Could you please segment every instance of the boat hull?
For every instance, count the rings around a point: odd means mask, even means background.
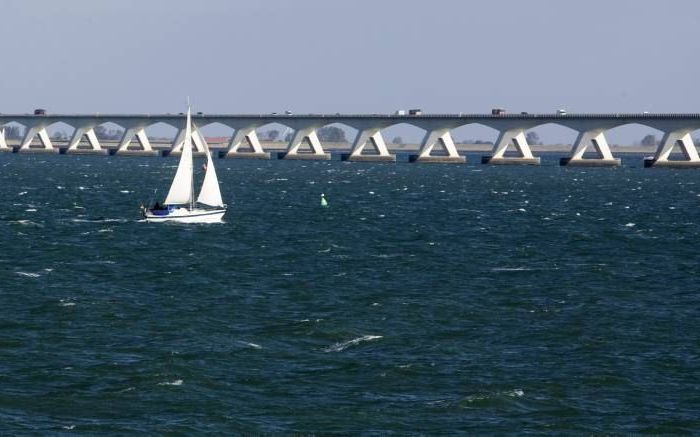
[[[187,223],[222,223],[226,209],[207,210],[195,208],[191,210],[184,208],[178,208],[170,211],[165,215],[155,214],[151,210],[144,212],[145,221],[155,223],[164,222]]]

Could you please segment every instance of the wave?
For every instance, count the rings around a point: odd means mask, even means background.
[[[14,273],[20,276],[32,278],[37,278],[41,276],[42,275],[38,273],[26,272],[21,271],[17,271]]]
[[[364,342],[375,340],[383,338],[383,336],[373,335],[365,335],[360,337],[347,341],[341,343],[337,343],[324,349],[324,352],[338,352],[342,351],[351,346],[354,346]]]
[[[158,385],[165,386],[180,386],[183,384],[183,380],[182,379],[178,379],[170,382],[166,381],[158,383]]]
[[[262,346],[258,344],[250,342],[241,341],[237,341],[237,343],[242,345],[250,347],[256,349],[262,349]]]
[[[126,223],[130,221],[127,219],[112,219],[108,218],[92,219],[83,219],[75,218],[70,220],[71,221],[75,223]]]
[[[531,271],[536,270],[532,268],[520,267],[496,267],[491,269],[492,272],[505,272],[526,271]]]
[[[7,223],[16,224],[18,224],[28,226],[32,226],[43,227],[43,225],[26,219],[23,219],[19,220],[12,220]]]

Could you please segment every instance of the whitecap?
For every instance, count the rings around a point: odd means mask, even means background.
[[[127,194],[131,192],[128,190],[120,190],[120,193]]]
[[[115,393],[123,393],[132,391],[136,389],[135,387],[128,387],[126,388],[118,391]]]
[[[180,386],[183,384],[183,380],[181,379],[177,379],[177,380],[170,382],[166,381],[164,382],[158,383],[158,385],[167,386]]]
[[[67,426],[62,426],[63,429],[67,430],[71,430],[75,429],[75,425],[65,425]]]
[[[25,191],[23,191],[19,193],[18,192],[18,196],[22,196],[27,194],[29,192]]]
[[[250,342],[240,341],[238,341],[236,342],[242,345],[248,346],[255,349],[262,349],[262,346],[258,344]]]
[[[625,227],[633,227],[637,225],[634,223],[630,223],[632,222],[625,224]]]
[[[371,335],[366,335],[347,341],[335,344],[324,349],[324,352],[338,352],[342,351],[351,346],[353,346],[363,342],[375,340],[383,338],[383,336]]]
[[[34,208],[29,208],[24,210],[26,211],[24,212],[35,212],[38,210]]]
[[[25,272],[21,271],[17,271],[14,273],[20,276],[21,276],[33,278],[37,278],[41,276],[39,273]]]
[[[496,272],[502,272],[521,271],[530,271],[534,270],[534,269],[523,267],[496,267],[491,269],[491,271]]]
[[[368,192],[370,195],[374,195],[376,193],[374,191],[370,191]]]

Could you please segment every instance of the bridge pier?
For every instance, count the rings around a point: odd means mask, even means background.
[[[466,163],[466,157],[460,156],[457,150],[450,133],[450,128],[440,128],[427,131],[423,141],[418,155],[413,155],[408,159],[412,162],[427,163]],[[447,155],[432,155],[431,153],[437,144],[441,145]]]
[[[342,154],[341,159],[345,161],[364,162],[396,162],[396,156],[390,153],[388,149],[381,133],[381,127],[360,129],[357,134],[350,154]],[[369,143],[374,149],[377,154],[363,154],[362,152]]]
[[[659,144],[656,154],[653,158],[644,158],[644,167],[660,167],[683,168],[700,168],[700,157],[691,136],[691,130],[683,129],[685,130],[669,131],[665,132],[664,136]],[[684,160],[669,160],[670,155],[676,145],[679,147],[685,158]]]
[[[150,143],[143,126],[139,126],[137,127],[131,127],[126,130],[116,150],[110,152],[110,154],[129,156],[158,156],[160,151],[153,150]],[[137,139],[142,149],[129,149],[130,144],[135,137]]]
[[[13,150],[8,145],[6,141],[4,125],[3,127],[0,127],[0,152],[12,152]]]
[[[227,151],[223,157],[225,158],[244,159],[270,159],[270,153],[264,151],[256,132],[256,126],[249,126],[236,129],[235,135],[231,138]],[[240,149],[245,141],[250,147],[250,151],[241,151]]]
[[[106,149],[102,148],[92,126],[87,127],[76,127],[72,137],[68,144],[68,148],[61,148],[60,152],[63,154],[89,154],[106,155],[110,152]],[[81,148],[79,147],[83,137],[86,137],[90,146],[89,148]]]
[[[46,129],[43,124],[38,124],[40,125],[29,126],[27,131],[19,147],[14,150],[20,153],[57,153],[60,151],[56,148],[54,148]],[[42,147],[31,147],[33,140],[37,136],[39,137]]]
[[[289,144],[287,151],[279,155],[279,159],[294,160],[331,160],[331,153],[325,153],[318,138],[315,127],[298,128]],[[305,139],[311,147],[311,152],[298,152]]]
[[[534,157],[530,148],[526,140],[524,130],[520,128],[502,130],[494,146],[491,156],[482,156],[482,164],[509,165],[540,165],[540,157]],[[510,157],[505,157],[505,152],[511,144],[514,145],[520,156]]]
[[[571,157],[560,158],[560,165],[565,166],[609,167],[612,166],[619,166],[622,161],[618,158],[614,158],[605,137],[603,129],[596,129],[592,130],[580,131],[578,136],[572,148]],[[592,143],[597,153],[598,158],[583,158],[584,154]]]
[[[191,135],[193,148],[193,157],[201,157],[206,156],[205,150],[205,146],[208,147],[205,138],[197,126],[192,122],[192,131]],[[182,152],[182,148],[184,144],[185,128],[183,127],[179,129],[179,130],[169,150],[163,152],[163,156],[180,156]]]

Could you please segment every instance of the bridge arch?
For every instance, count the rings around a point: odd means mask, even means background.
[[[270,144],[280,143],[281,144],[288,142],[290,137],[294,131],[290,126],[281,122],[269,122],[260,126],[256,126],[255,131],[257,136],[260,141]]]
[[[22,123],[19,121],[10,121],[0,126],[0,129],[4,129],[5,140],[21,140],[24,136],[27,129],[27,125]]]
[[[382,128],[381,132],[387,143],[391,147],[402,147],[406,145],[420,145],[427,130],[427,129],[411,122],[406,121],[392,124]]]
[[[476,122],[472,123],[466,123],[453,128],[450,132],[456,144],[476,144],[480,145],[485,144],[493,144],[498,135],[498,130],[490,126]]]
[[[155,122],[149,124],[144,127],[147,131],[151,130],[155,125],[157,130],[158,129],[170,127],[176,130],[181,129],[182,125],[174,121],[166,120],[163,120]]]
[[[153,123],[145,127],[145,130],[151,144],[157,144],[170,146],[173,142],[180,128],[176,127],[171,123],[164,121],[159,122]]]
[[[317,129],[317,134],[322,144],[331,144],[335,145],[353,143],[357,136],[359,129],[349,124],[338,122],[333,123],[329,123],[322,126]]]
[[[46,127],[47,131],[52,142],[57,141],[68,141],[75,131],[76,127],[66,122],[60,121],[49,124]]]
[[[95,133],[99,141],[103,142],[106,141],[119,142],[123,135],[126,129],[124,126],[112,121],[108,121],[100,124],[94,127]]]
[[[643,123],[624,123],[609,129],[605,133],[609,143],[613,146],[631,146],[638,147],[643,146],[642,141],[648,136],[653,136],[656,142],[648,144],[648,146],[654,146],[660,141],[664,134],[664,132],[653,126]]]

